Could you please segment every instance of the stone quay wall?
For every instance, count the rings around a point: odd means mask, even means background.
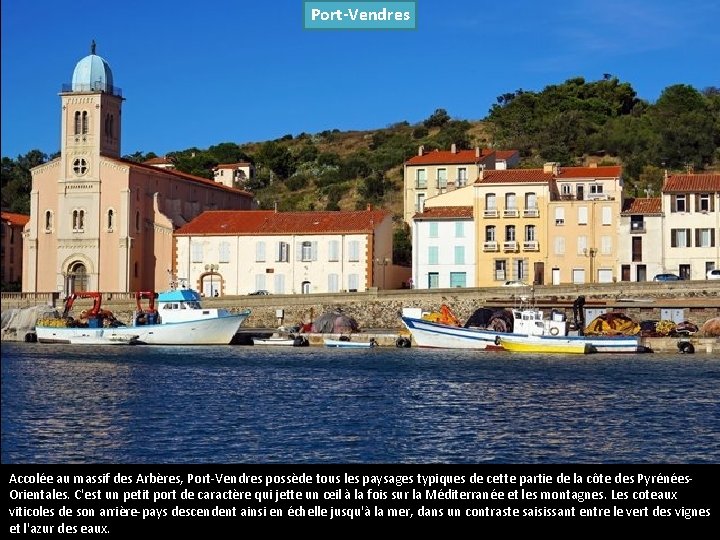
[[[267,329],[309,322],[323,313],[340,309],[358,322],[361,330],[400,331],[403,327],[400,317],[403,308],[419,308],[425,311],[437,311],[443,303],[448,305],[458,318],[463,321],[470,317],[475,310],[481,307],[513,307],[530,301],[543,310],[560,309],[572,321],[572,304],[581,294],[586,299],[585,308],[598,308],[621,312],[636,320],[660,320],[663,309],[682,310],[684,319],[700,326],[708,319],[720,316],[720,280],[714,281],[646,282],[638,283],[631,282],[525,287],[462,288],[422,290],[418,289],[383,290],[371,289],[365,292],[297,295],[231,296],[204,299],[204,306],[224,308],[234,311],[249,308],[253,313],[242,327],[249,329]],[[63,302],[57,293],[2,293],[2,310],[40,305],[51,305],[62,311]],[[136,304],[131,293],[104,293],[103,308],[111,310],[120,321],[130,323]],[[75,309],[82,309],[82,299],[76,302]]]

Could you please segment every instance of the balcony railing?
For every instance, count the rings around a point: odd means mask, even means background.
[[[539,249],[539,242],[537,241],[524,241],[523,244],[523,250],[528,251],[538,251]]]
[[[523,212],[523,216],[526,217],[539,217],[539,209],[537,208],[525,208]]]
[[[494,208],[492,209],[485,209],[483,214],[484,218],[497,218],[498,216],[498,210]]]
[[[519,210],[516,208],[506,208],[503,212],[503,216],[508,218],[517,217],[519,216]]]
[[[494,252],[498,251],[498,243],[494,241],[487,241],[489,242],[484,242],[483,247],[483,251],[490,252]]]
[[[503,251],[510,252],[514,252],[518,251],[518,242],[516,241],[507,241],[503,242]]]
[[[634,233],[644,233],[646,232],[645,223],[643,222],[631,222],[631,232]]]

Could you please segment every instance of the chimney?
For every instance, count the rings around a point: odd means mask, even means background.
[[[372,204],[370,204],[368,203],[366,207],[367,212],[368,211],[372,211],[373,207],[372,209]]]
[[[422,156],[424,153],[424,146],[422,145],[420,145],[418,149],[418,156]]]
[[[555,175],[559,174],[559,167],[557,162],[546,162],[543,167],[543,172],[545,173],[549,173]]]
[[[455,143],[454,142],[451,146],[451,153],[455,154],[456,152],[457,154],[457,148]]]
[[[481,164],[479,170],[479,180],[483,180],[484,176],[485,165],[483,164]]]
[[[478,145],[475,149],[475,155],[476,159],[479,159],[481,155],[480,148]]]

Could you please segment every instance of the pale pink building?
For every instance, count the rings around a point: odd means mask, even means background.
[[[105,292],[128,292],[142,290],[161,290],[167,287],[170,273],[174,273],[174,231],[207,210],[241,210],[254,208],[253,194],[206,179],[121,158],[121,113],[123,98],[107,62],[96,54],[94,42],[91,53],[76,64],[71,84],[64,85],[61,94],[61,157],[32,169],[31,216],[24,232],[23,292],[67,292],[93,290]]]

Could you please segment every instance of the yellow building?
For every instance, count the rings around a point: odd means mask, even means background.
[[[80,290],[115,292],[164,289],[168,284],[168,274],[174,272],[174,231],[206,210],[254,208],[252,194],[206,179],[121,158],[121,126],[122,92],[114,83],[112,72],[107,62],[96,54],[94,42],[90,54],[78,62],[73,73],[72,84],[64,85],[61,94],[61,110],[60,157],[32,170],[31,215],[24,232],[23,276],[22,287],[25,292],[60,292],[65,294]]]
[[[506,281],[521,281],[538,284],[610,282],[617,280],[619,219],[622,202],[622,167],[561,167],[555,163],[546,163],[543,169],[519,169],[482,171],[475,185],[474,208],[477,244],[477,286],[494,286]]]
[[[476,286],[483,287],[500,285],[507,281],[520,281],[528,283],[544,283],[546,269],[548,237],[547,232],[548,208],[554,187],[552,174],[541,169],[484,170],[474,185],[474,210],[477,246],[477,259]]]

